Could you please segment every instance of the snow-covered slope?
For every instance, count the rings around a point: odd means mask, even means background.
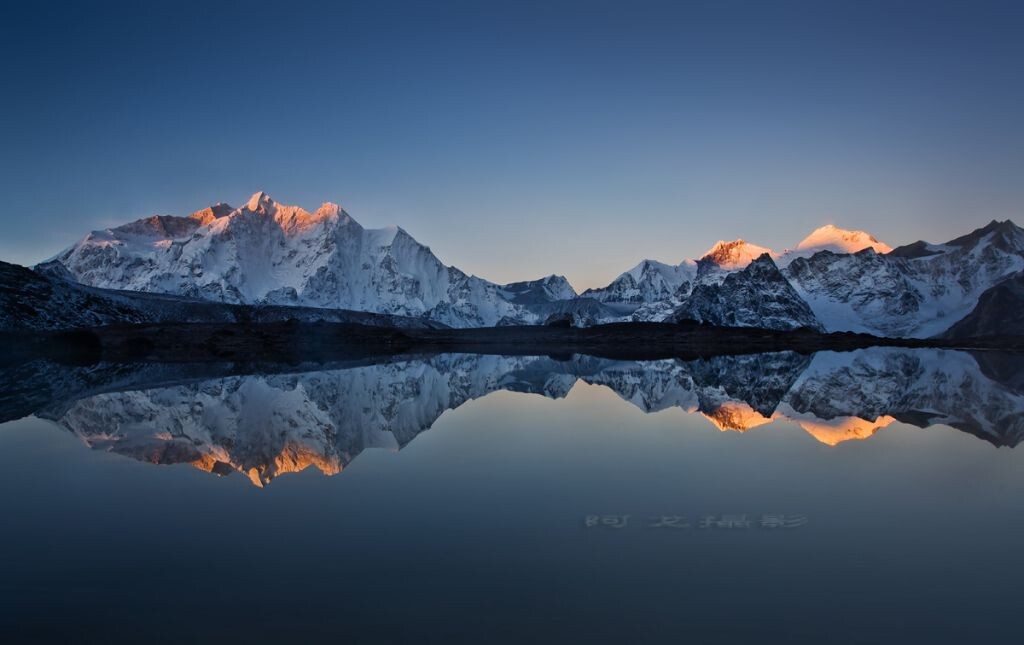
[[[367,325],[410,328],[441,326],[427,319],[328,308],[288,306],[255,306],[215,302],[165,294],[106,289],[87,286],[73,281],[61,264],[51,262],[40,265],[34,270],[0,261],[0,331],[32,331],[57,330],[131,323],[216,323],[281,322],[285,321],[355,323]]]
[[[312,213],[295,206],[280,205],[261,192],[237,209],[221,203],[186,217],[156,216],[93,233],[55,258],[72,279],[94,287],[178,295],[220,302],[311,306],[420,317],[459,327],[542,323],[554,316],[571,316],[576,324],[594,324],[618,320],[668,321],[684,306],[695,311],[706,305],[690,301],[698,287],[716,287],[760,257],[770,257],[827,331],[858,331],[890,336],[926,337],[939,334],[972,311],[982,293],[1024,268],[1024,231],[1010,222],[997,222],[944,244],[917,243],[894,249],[865,232],[822,226],[782,255],[743,240],[717,242],[698,260],[686,260],[676,265],[645,260],[603,288],[588,290],[579,296],[564,277],[553,275],[537,280],[499,285],[443,264],[432,252],[400,228],[364,229],[337,205],[327,203]],[[771,281],[776,293],[756,294],[757,285],[748,285],[742,299],[721,298],[717,318],[751,326],[778,326],[780,318],[761,318],[766,311],[753,305],[780,296],[778,281]],[[702,289],[702,300],[712,292]]]
[[[770,249],[753,244],[741,239],[730,241],[718,241],[702,256],[701,260],[722,270],[728,271],[742,269],[759,257],[765,254],[772,256],[776,254]]]
[[[510,301],[511,296],[495,284],[447,266],[401,228],[365,229],[337,205],[326,203],[312,214],[296,206],[279,205],[262,192],[254,194],[246,204],[236,210],[221,204],[185,217],[157,216],[91,234],[56,257],[76,280],[91,286],[173,294],[231,303],[261,303],[331,307],[410,316],[425,316],[452,326],[491,326],[501,321],[536,322],[539,316]],[[555,293],[568,293],[561,286]]]
[[[855,331],[887,336],[926,337],[941,333],[972,311],[983,293],[1024,268],[1024,231],[1010,221],[993,223],[942,245],[920,242],[894,249],[866,232],[845,230],[829,224],[814,231],[792,249],[779,254],[741,240],[717,243],[697,262],[688,261],[676,266],[645,261],[605,288],[591,292],[612,307],[621,302],[630,304],[631,319],[641,321],[667,321],[686,305],[700,285],[719,285],[729,276],[749,265],[753,257],[767,253],[781,267],[783,275],[810,308],[814,317],[826,331]],[[760,321],[748,301],[726,299],[720,301],[721,319],[734,318],[755,326],[770,326]],[[696,310],[706,305],[693,301],[688,307]]]
[[[1024,273],[1018,273],[982,293],[976,306],[968,315],[956,323],[941,335],[946,338],[966,338],[1005,335],[1013,335],[1024,336]]]
[[[670,265],[651,260],[644,260],[636,266],[620,275],[607,286],[599,289],[588,289],[581,295],[594,298],[602,302],[636,306],[647,303],[660,301],[675,297],[685,297],[690,291],[697,272],[696,262],[692,260],[685,260],[678,265]]]
[[[809,257],[820,251],[828,251],[839,254],[854,253],[869,248],[880,254],[888,253],[893,249],[887,244],[878,240],[873,236],[863,231],[849,231],[830,224],[818,228],[805,238],[793,249],[785,251],[777,260],[778,265],[782,267],[786,266],[798,257]]]
[[[773,251],[740,239],[729,242],[718,241],[698,260],[686,260],[677,266],[661,265],[647,261],[638,266],[652,265],[651,269],[659,269],[655,275],[666,275],[665,268],[674,270],[673,281],[666,281],[667,285],[676,288],[647,288],[639,291],[639,298],[634,301],[635,307],[630,319],[637,321],[661,322],[670,319],[673,313],[686,301],[697,286],[720,284],[729,274],[747,267],[753,260],[762,255],[774,256]],[[647,284],[657,287],[659,283],[648,279]]]
[[[971,312],[983,292],[1024,269],[1024,231],[1009,221],[994,222],[971,233],[941,245],[920,242],[882,255],[869,248],[854,254],[838,254],[826,251],[807,258],[796,258],[784,269],[783,273],[829,331],[861,331],[890,336],[927,337],[941,333]]]
[[[720,282],[728,272],[743,268],[760,255],[772,252],[768,249],[740,240],[730,242],[719,241],[698,260],[687,259],[675,266],[651,260],[644,260],[628,271],[620,275],[607,286],[599,289],[589,289],[582,294],[606,303],[622,305],[630,305],[634,308],[672,300],[677,307],[689,294],[697,282]],[[641,314],[638,319],[655,320],[659,318],[653,314]]]
[[[757,258],[767,253],[781,268],[797,257],[809,256],[821,250],[831,250],[835,252],[853,252],[868,248],[875,248],[881,252],[890,250],[888,246],[863,231],[850,231],[828,225],[815,230],[794,248],[781,254],[742,239],[717,242],[697,260],[687,259],[676,266],[646,259],[629,271],[622,274],[606,287],[587,291],[582,295],[594,297],[622,311],[631,312],[630,319],[640,321],[666,321],[683,304],[696,285],[720,284],[727,275],[744,268]]]

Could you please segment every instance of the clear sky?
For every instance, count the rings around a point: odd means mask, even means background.
[[[1024,220],[1024,2],[729,2],[495,2],[235,3],[5,3],[0,10],[0,178],[4,198],[0,259],[28,264],[53,254],[89,231],[152,214],[186,214],[220,200],[236,206],[257,190],[309,209],[334,200],[368,228],[398,223],[450,264],[501,283],[561,272],[578,288],[601,285],[645,257],[672,262],[699,255],[717,240],[740,237],[781,251],[823,223],[868,230],[893,246],[922,238],[940,242],[995,219]]]

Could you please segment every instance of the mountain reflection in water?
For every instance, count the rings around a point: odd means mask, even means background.
[[[997,446],[1015,447],[1024,435],[1024,381],[1015,356],[942,350],[875,348],[845,353],[824,352],[811,356],[788,352],[697,360],[621,361],[584,356],[567,359],[451,354],[285,374],[234,374],[244,368],[232,365],[198,366],[165,365],[66,367],[40,363],[0,372],[0,422],[32,414],[55,421],[94,449],[109,451],[154,464],[188,464],[223,476],[238,470],[260,487],[281,474],[300,471],[313,466],[329,476],[338,473],[367,447],[399,449],[431,426],[443,412],[498,390],[530,393],[556,399],[565,397],[578,381],[604,386],[647,413],[673,408],[702,415],[721,430],[743,431],[782,420],[794,422],[819,441],[829,445],[866,438],[895,421],[923,427],[940,423],[977,436]]]

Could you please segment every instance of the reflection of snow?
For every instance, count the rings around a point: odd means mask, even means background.
[[[793,421],[820,442],[833,446],[849,439],[865,439],[896,420],[920,426],[943,423],[977,435],[997,445],[1016,445],[1024,434],[1024,396],[986,375],[971,355],[956,351],[877,348],[845,353],[822,352],[812,358],[788,352],[693,361],[666,360],[646,362],[616,361],[583,356],[562,362],[548,358],[452,355],[336,370],[285,375],[236,376],[135,391],[121,373],[120,391],[93,395],[53,409],[53,417],[95,449],[108,450],[153,463],[188,463],[219,474],[238,471],[260,486],[281,474],[313,467],[328,475],[338,473],[363,450],[372,447],[396,450],[430,427],[443,412],[497,390],[536,393],[552,398],[563,398],[578,380],[606,387],[647,413],[674,407],[701,414],[720,429],[742,431],[781,419]]]

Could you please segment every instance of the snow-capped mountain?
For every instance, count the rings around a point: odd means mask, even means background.
[[[684,297],[689,294],[693,281],[696,277],[697,266],[694,260],[685,260],[678,265],[670,265],[651,260],[645,260],[619,276],[604,288],[585,290],[582,296],[591,297],[605,303],[636,306],[646,303],[656,302],[676,297]]]
[[[616,310],[630,314],[630,320],[657,322],[668,320],[690,295],[695,286],[702,284],[718,284],[730,273],[744,268],[757,257],[766,253],[773,255],[770,250],[740,239],[731,242],[719,241],[714,245],[698,260],[687,259],[677,265],[670,265],[646,259],[629,271],[621,275],[605,288],[586,291],[583,295],[592,295]]]
[[[926,337],[941,333],[973,310],[982,293],[1024,269],[1024,231],[1010,222],[997,222],[944,244],[917,243],[894,249],[867,233],[829,225],[818,228],[791,249],[780,254],[744,240],[718,241],[699,259],[672,265],[646,259],[605,286],[578,294],[564,277],[552,275],[537,280],[499,285],[448,266],[401,228],[365,229],[337,205],[327,203],[312,213],[297,207],[278,204],[260,192],[238,209],[221,203],[184,217],[155,216],[91,234],[56,257],[49,270],[60,264],[71,279],[95,287],[176,295],[227,303],[291,305],[352,310],[424,318],[457,327],[534,324],[556,319],[584,325],[623,320],[669,322],[679,311],[736,324],[787,329],[802,325],[833,331],[858,331],[890,336]],[[733,298],[718,288],[725,280],[765,256],[778,265],[797,297],[774,278],[761,286],[747,278],[729,285],[732,290],[742,283],[742,297]],[[799,301],[804,301],[817,321],[807,320]],[[764,306],[775,301],[770,316]],[[751,277],[767,278],[769,271]]]
[[[1024,230],[1009,222],[994,222],[945,244],[916,243],[882,255],[869,248],[853,254],[819,253],[807,258],[795,258],[782,272],[829,331],[859,331],[889,336],[928,337],[942,332],[969,314],[985,291],[1024,269]]]
[[[841,229],[831,224],[818,229],[798,244],[795,249],[781,254],[742,239],[717,242],[697,260],[686,259],[676,266],[646,259],[629,271],[622,274],[605,288],[588,290],[582,295],[594,297],[612,306],[630,305],[633,319],[641,321],[665,321],[682,305],[696,284],[718,284],[730,273],[743,269],[758,257],[767,254],[780,266],[785,266],[793,259],[824,250],[839,252],[853,252],[870,247],[888,250],[888,246],[866,233]]]
[[[753,244],[741,239],[731,241],[718,241],[700,258],[708,266],[727,271],[742,269],[759,257],[766,254],[774,256],[774,252],[770,249]]]
[[[779,254],[741,240],[718,243],[696,262],[686,261],[677,266],[645,261],[604,288],[588,292],[612,307],[628,303],[633,321],[665,321],[673,319],[700,285],[716,285],[749,264],[756,252],[768,253],[825,331],[856,331],[888,336],[925,337],[939,334],[970,313],[984,292],[1024,269],[1024,231],[1009,221],[992,223],[969,234],[943,244],[920,242],[894,249],[866,232],[845,230],[829,224],[814,231],[792,249]],[[762,328],[774,324],[771,319],[756,321],[747,301],[720,300],[721,318],[745,319]],[[706,305],[694,301],[689,307],[697,311]]]
[[[671,316],[672,321],[693,320],[731,327],[757,327],[773,329],[795,329],[804,327],[824,331],[822,327],[808,306],[783,276],[768,253],[764,253],[742,269],[727,274],[722,281],[698,284]]]
[[[772,254],[771,250],[740,240],[730,242],[720,241],[714,245],[698,260],[686,259],[676,266],[651,260],[644,260],[628,271],[620,275],[607,286],[599,289],[589,289],[582,294],[608,304],[629,305],[635,309],[644,305],[673,301],[676,307],[687,297],[697,283],[720,282],[728,272],[741,269],[764,253]],[[640,314],[639,320],[658,320],[657,316],[653,314]]]
[[[428,318],[454,326],[491,326],[502,322],[536,322],[539,316],[518,304],[500,286],[443,264],[432,252],[400,228],[365,229],[336,204],[326,203],[311,214],[300,207],[280,205],[260,191],[239,209],[220,204],[185,217],[155,216],[112,229],[93,232],[55,258],[78,282],[97,287],[173,294],[231,303],[259,303],[339,308]],[[564,286],[553,285],[552,294],[569,294]]]
[[[724,300],[716,307],[723,315],[713,315],[708,311],[708,318],[693,318],[706,304],[697,301],[705,301],[714,293],[719,293],[718,289],[701,289],[699,297],[693,298],[700,287],[717,287],[729,276],[743,270],[760,257],[775,258],[779,256],[769,249],[739,239],[730,242],[718,241],[698,261],[686,260],[680,266],[688,270],[687,280],[668,297],[651,299],[643,302],[633,311],[631,319],[637,321],[662,322],[681,318],[707,320],[723,319],[751,320],[751,312],[740,311],[744,305],[739,301]],[[788,329],[793,326],[785,322],[782,327],[771,327],[780,321],[772,318],[757,326]],[[676,312],[687,306],[693,311],[692,315],[677,316]]]
[[[781,267],[787,266],[798,257],[809,257],[821,251],[828,251],[838,254],[845,254],[854,253],[869,248],[880,254],[884,254],[889,252],[893,249],[887,244],[878,240],[873,236],[863,231],[850,231],[828,224],[817,229],[805,238],[793,249],[784,251],[777,259],[777,264]]]

